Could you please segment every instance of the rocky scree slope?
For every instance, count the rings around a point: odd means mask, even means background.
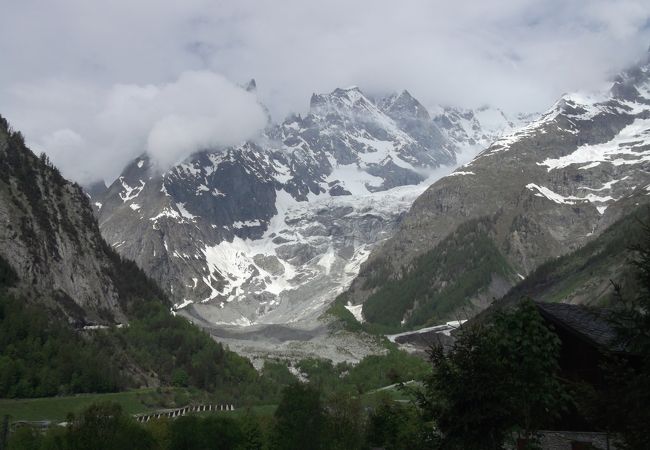
[[[527,277],[515,286],[503,297],[494,303],[497,307],[515,304],[523,298],[532,298],[537,301],[548,302],[565,302],[607,307],[614,305],[618,301],[613,282],[617,285],[623,298],[633,297],[638,291],[638,280],[634,265],[635,255],[634,248],[642,244],[647,237],[647,230],[643,228],[650,222],[650,210],[646,203],[632,208],[627,214],[610,226],[596,238],[577,250],[543,264],[536,269]]]
[[[193,319],[216,325],[249,325],[257,323],[283,323],[317,318],[325,305],[347,286],[374,245],[390,236],[413,200],[426,188],[425,182],[437,169],[449,172],[455,166],[459,152],[473,153],[497,134],[514,126],[500,111],[485,109],[475,115],[472,111],[440,110],[434,117],[407,91],[381,99],[371,99],[355,87],[312,96],[309,115],[292,115],[280,124],[270,124],[259,139],[226,149],[206,149],[160,175],[146,154],[132,162],[105,192],[93,196],[102,234],[120,254],[133,259],[174,297],[177,309]],[[491,128],[481,127],[480,114],[498,118],[489,122]]]
[[[79,186],[64,179],[56,168],[50,164],[46,156],[37,157],[25,146],[22,134],[11,130],[6,120],[0,116],[0,240],[0,255],[18,275],[19,283],[14,290],[27,300],[63,314],[69,322],[78,325],[123,323],[127,321],[126,311],[129,301],[151,294],[165,303],[167,297],[132,263],[124,260],[103,240],[87,196]]]
[[[538,120],[497,140],[470,163],[432,185],[417,199],[392,238],[373,251],[349,290],[338,301],[355,305],[363,304],[363,315],[367,320],[390,328],[411,327],[472,315],[503,295],[515,284],[545,262],[584,246],[634,206],[648,201],[650,146],[650,62],[649,58],[619,75],[609,91],[593,94],[570,94],[564,96]]]

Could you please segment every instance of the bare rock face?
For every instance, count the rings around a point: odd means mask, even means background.
[[[473,314],[490,303],[484,299],[498,297],[542,263],[583,246],[624,214],[633,205],[647,202],[650,161],[650,58],[620,75],[609,92],[565,95],[538,120],[498,139],[468,164],[436,182],[417,199],[394,236],[373,251],[345,296],[353,304],[364,303],[363,314],[370,320],[392,326],[411,326]],[[464,258],[464,263],[455,266],[449,255]],[[410,288],[410,299],[399,294]],[[391,309],[390,317],[382,316],[382,311]],[[450,125],[453,121],[439,120],[440,125]]]
[[[270,124],[261,138],[232,148],[205,150],[160,175],[146,154],[132,162],[105,192],[93,197],[102,233],[118,253],[134,260],[175,298],[176,307],[195,320],[215,325],[246,325],[290,322],[318,317],[326,305],[348,285],[373,247],[393,234],[412,201],[428,186],[424,182],[436,170],[447,174],[455,167],[457,152],[481,145],[452,131],[468,126],[457,119],[443,131],[425,108],[407,92],[374,101],[355,87],[312,96],[310,113],[304,117],[293,115],[280,124]],[[514,126],[504,116],[499,128]],[[494,134],[486,129],[483,136]]]
[[[10,130],[7,121],[0,116],[0,237],[0,255],[16,271],[20,281],[17,289],[24,297],[65,314],[69,321],[79,324],[108,324],[126,321],[125,308],[127,300],[117,279],[122,268],[120,258],[103,240],[87,196],[78,185],[66,181],[44,156],[36,157],[25,145],[21,134]]]

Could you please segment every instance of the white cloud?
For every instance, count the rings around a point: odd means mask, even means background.
[[[58,83],[47,84],[53,91],[23,84],[18,91],[23,103],[27,105],[26,112],[33,110],[39,117],[37,122],[55,125],[55,131],[47,132],[47,126],[37,128],[31,136],[39,136],[30,143],[36,151],[46,151],[65,174],[83,182],[93,181],[100,177],[110,180],[115,177],[130,160],[146,151],[160,170],[165,170],[196,151],[233,145],[256,136],[266,124],[266,114],[254,95],[233,84],[220,75],[205,71],[184,72],[175,82],[157,85],[117,85],[103,92],[83,89]],[[94,102],[78,102],[79,98],[92,98]],[[78,129],[56,127],[70,124]]]
[[[120,85],[113,88],[108,95],[107,106],[98,116],[100,125],[106,135],[114,134],[120,146],[133,148],[136,152],[145,149],[163,171],[196,151],[233,145],[255,136],[266,124],[266,115],[255,96],[230,82],[218,74],[204,71],[184,72],[177,81],[159,86]]]
[[[69,129],[83,137],[86,164],[69,165],[66,173],[78,178],[113,174],[135,145],[133,138],[144,150],[149,143],[161,150],[161,160],[177,154],[169,145],[198,147],[240,136],[256,120],[244,120],[251,102],[231,92],[229,108],[243,102],[236,114],[242,122],[229,121],[212,135],[200,125],[209,120],[230,120],[203,100],[201,80],[194,80],[197,90],[186,85],[181,74],[202,71],[240,83],[254,76],[258,82],[260,98],[277,120],[291,111],[305,112],[310,94],[354,84],[373,94],[406,88],[427,105],[450,103],[468,107],[490,102],[512,111],[545,110],[562,92],[595,87],[641,55],[650,43],[650,3],[646,0],[406,0],[397,3],[392,0],[321,0],[316,2],[248,0],[234,2],[207,0],[165,1],[153,0],[97,2],[82,0],[22,0],[4,5],[0,19],[0,54],[4,55],[0,77],[0,112],[25,133],[28,141],[44,145],[46,137],[58,130]],[[127,111],[123,117],[110,111]],[[163,130],[161,122],[174,127]]]
[[[51,149],[80,148],[83,144],[83,140],[81,136],[72,130],[68,129],[60,129],[47,136],[43,139],[43,143],[46,148]]]

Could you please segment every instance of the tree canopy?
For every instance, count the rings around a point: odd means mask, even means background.
[[[445,353],[441,347],[434,348],[431,353],[433,371],[425,383],[425,391],[419,402],[442,435],[443,448],[475,450],[500,449],[508,438],[517,433],[529,439],[534,438],[534,431],[539,429],[561,411],[567,396],[558,376],[559,339],[545,324],[532,301],[524,301],[514,311],[498,312],[492,323],[483,326],[475,325],[463,329],[450,352]]]

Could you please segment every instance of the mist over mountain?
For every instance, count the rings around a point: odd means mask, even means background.
[[[328,0],[309,5],[293,0],[280,8],[255,1],[216,6],[202,0],[156,5],[146,1],[136,7],[126,0],[90,5],[71,0],[64,1],[40,6],[36,15],[30,3],[11,3],[0,16],[0,48],[6,59],[0,78],[0,99],[4,115],[25,135],[28,145],[39,153],[44,150],[65,176],[85,185],[101,178],[112,183],[125,165],[151,144],[163,144],[160,153],[180,144],[188,147],[178,157],[207,144],[232,144],[228,138],[257,133],[260,127],[254,100],[236,88],[254,76],[259,83],[256,94],[277,123],[291,113],[308,114],[307,99],[312,92],[329,92],[338,87],[360,85],[369,96],[383,97],[396,89],[405,88],[431,112],[439,103],[473,110],[485,104],[498,106],[508,114],[544,110],[564,92],[596,88],[640,56],[650,43],[649,6],[642,0],[517,1],[501,0],[496,5],[466,0],[450,4],[417,0],[397,8],[387,0],[350,5],[339,0]],[[172,136],[163,135],[163,124],[175,128]],[[220,125],[204,126],[203,121],[217,118]]]

